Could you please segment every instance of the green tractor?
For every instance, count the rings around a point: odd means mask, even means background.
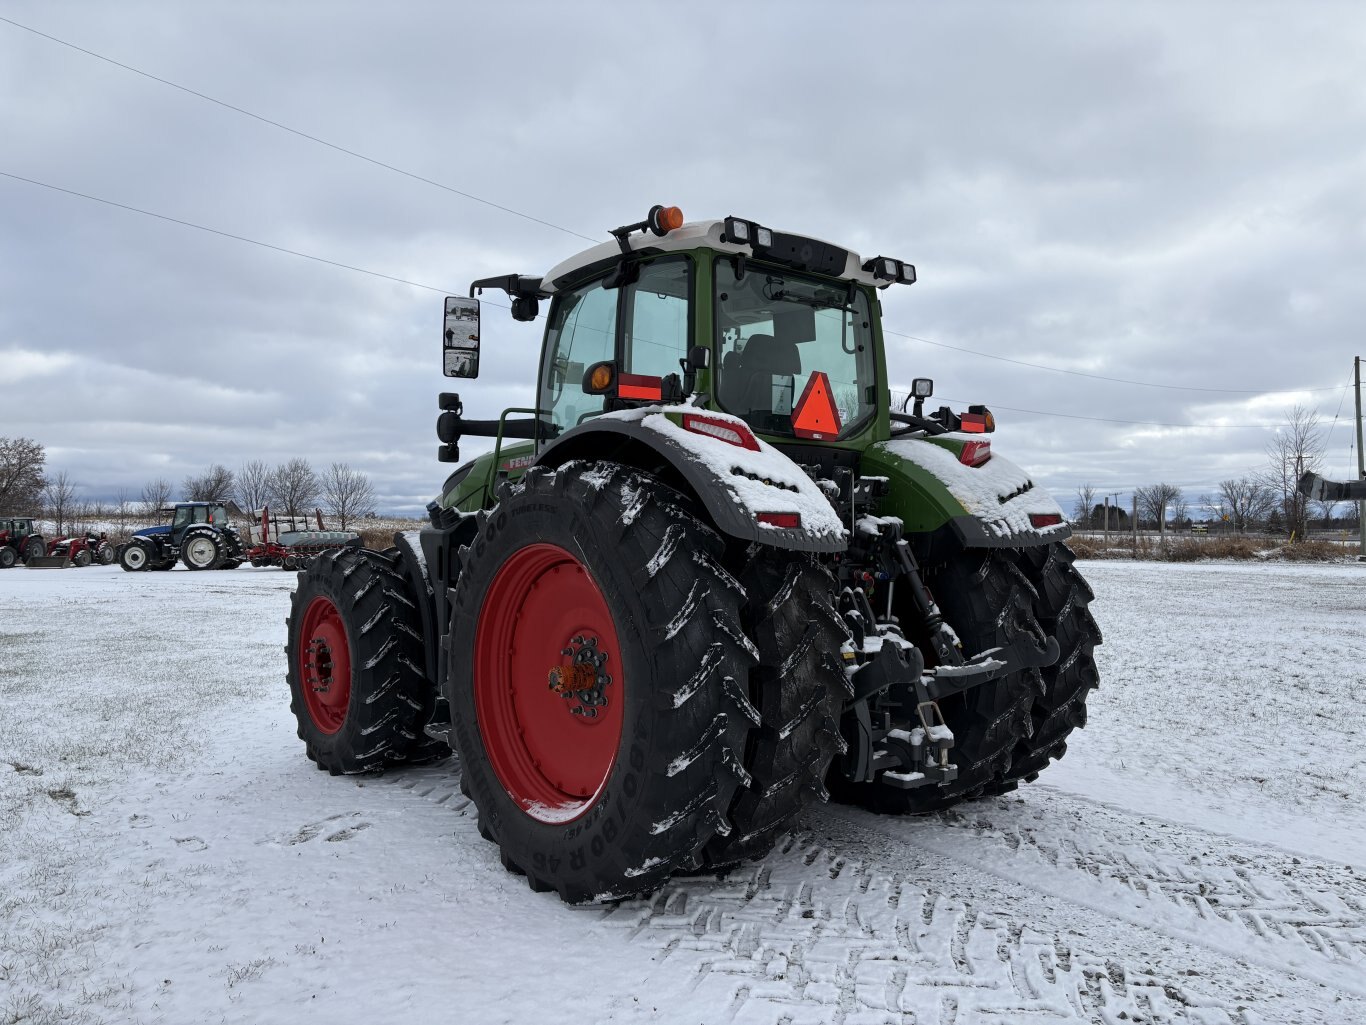
[[[986,408],[924,410],[933,385],[922,378],[893,410],[880,317],[879,290],[916,280],[913,266],[734,218],[684,223],[677,208],[658,208],[541,277],[511,275],[474,281],[468,298],[446,299],[444,357],[447,377],[478,375],[480,292],[506,291],[515,320],[534,320],[548,301],[534,405],[488,420],[466,419],[458,394],[440,395],[439,459],[457,464],[463,436],[494,438],[492,451],[458,467],[428,509],[431,523],[385,552],[344,549],[322,555],[301,576],[289,616],[288,677],[299,735],[319,769],[351,774],[458,753],[462,786],[507,868],[572,902],[614,899],[655,889],[671,872],[720,869],[767,852],[808,802],[833,797],[887,813],[923,812],[1014,789],[1062,754],[1097,680],[1092,593],[1074,567],[1061,510],[1025,472],[990,449],[994,419]]]

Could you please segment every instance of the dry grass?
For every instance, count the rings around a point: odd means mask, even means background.
[[[1285,541],[1241,536],[1159,538],[1140,536],[1136,543],[1131,536],[1116,536],[1107,547],[1102,539],[1076,536],[1065,542],[1080,559],[1141,559],[1150,561],[1193,562],[1205,560],[1333,562],[1351,559],[1356,550],[1333,541],[1314,540],[1292,544]]]

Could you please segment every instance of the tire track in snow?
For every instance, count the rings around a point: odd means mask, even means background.
[[[1047,877],[1057,887],[1123,908],[1128,915],[1141,908],[1171,926],[1241,948],[1249,942],[1319,978],[1324,970],[1359,996],[1366,991],[1366,881],[1346,866],[1294,854],[1134,813],[1130,815],[1052,790],[1036,801],[1015,797],[958,807],[907,825],[869,818],[886,831],[949,857],[960,858],[1013,879]]]
[[[766,860],[736,869],[727,876],[676,877],[650,898],[607,906],[564,909],[585,918],[585,926],[618,931],[634,943],[650,944],[689,981],[673,998],[725,1009],[725,1020],[737,1022],[951,1022],[967,1021],[1217,1023],[1254,1021],[1243,1010],[1288,1008],[1280,1020],[1348,1021],[1352,1018],[1303,1018],[1289,1009],[1324,1005],[1323,993],[1269,958],[1256,968],[1182,930],[1165,930],[1165,944],[1155,944],[1151,924],[1129,911],[1085,904],[1060,907],[1055,895],[975,864],[964,867],[955,855],[894,839],[876,829],[883,820],[849,809],[814,810],[809,824],[834,836],[789,835]],[[377,781],[460,814],[473,816],[473,804],[461,794],[455,764],[410,769],[378,777]],[[942,835],[931,818],[915,822]]]

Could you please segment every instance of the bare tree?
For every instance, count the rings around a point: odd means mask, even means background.
[[[1141,517],[1146,517],[1156,522],[1160,533],[1165,533],[1166,513],[1168,506],[1181,501],[1183,509],[1185,504],[1180,487],[1164,483],[1159,483],[1137,489],[1136,494]]]
[[[162,478],[156,478],[143,485],[140,497],[144,515],[149,517],[157,516],[159,521],[160,510],[169,503],[172,490],[170,482]]]
[[[31,439],[0,437],[0,510],[16,515],[28,515],[35,511],[47,483],[44,472],[46,453],[43,445]]]
[[[182,486],[185,501],[200,502],[226,502],[233,497],[234,475],[232,471],[220,464],[215,463],[210,465],[200,476],[190,475],[184,479]]]
[[[282,507],[282,512],[292,517],[304,515],[315,505],[319,491],[319,482],[316,474],[306,459],[297,457],[278,466],[271,474],[270,493],[272,500]]]
[[[1331,528],[1335,519],[1338,506],[1343,503],[1327,500],[1314,500],[1313,509],[1325,528]]]
[[[1093,511],[1095,504],[1095,490],[1092,485],[1087,484],[1077,489],[1077,497],[1074,509],[1074,522],[1078,527],[1088,528],[1093,526]]]
[[[1304,539],[1307,529],[1309,499],[1298,491],[1297,485],[1302,473],[1318,469],[1322,459],[1324,446],[1318,413],[1297,405],[1286,416],[1286,422],[1267,446],[1268,465],[1259,475],[1259,479],[1270,491],[1279,504],[1285,527],[1294,538]]]
[[[49,479],[43,490],[44,503],[47,517],[53,521],[56,535],[64,535],[68,519],[72,518],[76,511],[76,488],[66,471],[62,470],[54,477]]]
[[[1190,518],[1189,504],[1187,500],[1178,489],[1178,493],[1172,500],[1171,506],[1172,512],[1172,521],[1178,530],[1184,526]]]
[[[374,490],[367,476],[343,463],[334,462],[322,475],[321,488],[324,501],[330,513],[340,520],[340,529],[346,530],[348,519],[354,519],[368,509],[374,502]]]
[[[131,512],[132,496],[130,489],[125,486],[119,486],[115,491],[114,498],[116,505],[115,514],[118,524],[118,535],[125,535],[127,531],[127,524],[129,513]]]
[[[1275,498],[1262,483],[1252,476],[1221,481],[1219,499],[1223,511],[1234,528],[1240,533],[1261,523],[1269,514],[1275,502]]]
[[[258,513],[270,501],[271,493],[272,472],[267,463],[262,460],[250,460],[241,466],[236,475],[236,495],[238,503],[244,512],[250,514]]]

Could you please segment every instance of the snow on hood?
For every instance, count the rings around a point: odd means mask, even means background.
[[[1002,536],[1018,533],[1045,533],[1066,529],[1065,521],[1051,527],[1037,528],[1030,521],[1030,514],[1062,514],[1061,508],[1045,490],[1037,486],[1023,469],[1011,461],[994,453],[986,464],[975,468],[963,465],[952,451],[926,440],[914,439],[898,439],[881,443],[881,448],[928,471],[941,481],[953,497],[961,503],[967,513],[979,519],[989,532]],[[941,436],[952,441],[982,440],[980,436],[952,433]]]
[[[815,536],[842,538],[847,532],[829,500],[806,474],[784,454],[758,437],[759,451],[752,451],[709,436],[687,431],[664,415],[693,413],[715,421],[733,423],[751,433],[749,426],[740,417],[685,405],[657,406],[606,413],[602,418],[632,422],[666,437],[686,449],[728,487],[735,502],[751,516],[759,512],[800,513],[802,530]],[[761,522],[760,528],[779,530]]]

